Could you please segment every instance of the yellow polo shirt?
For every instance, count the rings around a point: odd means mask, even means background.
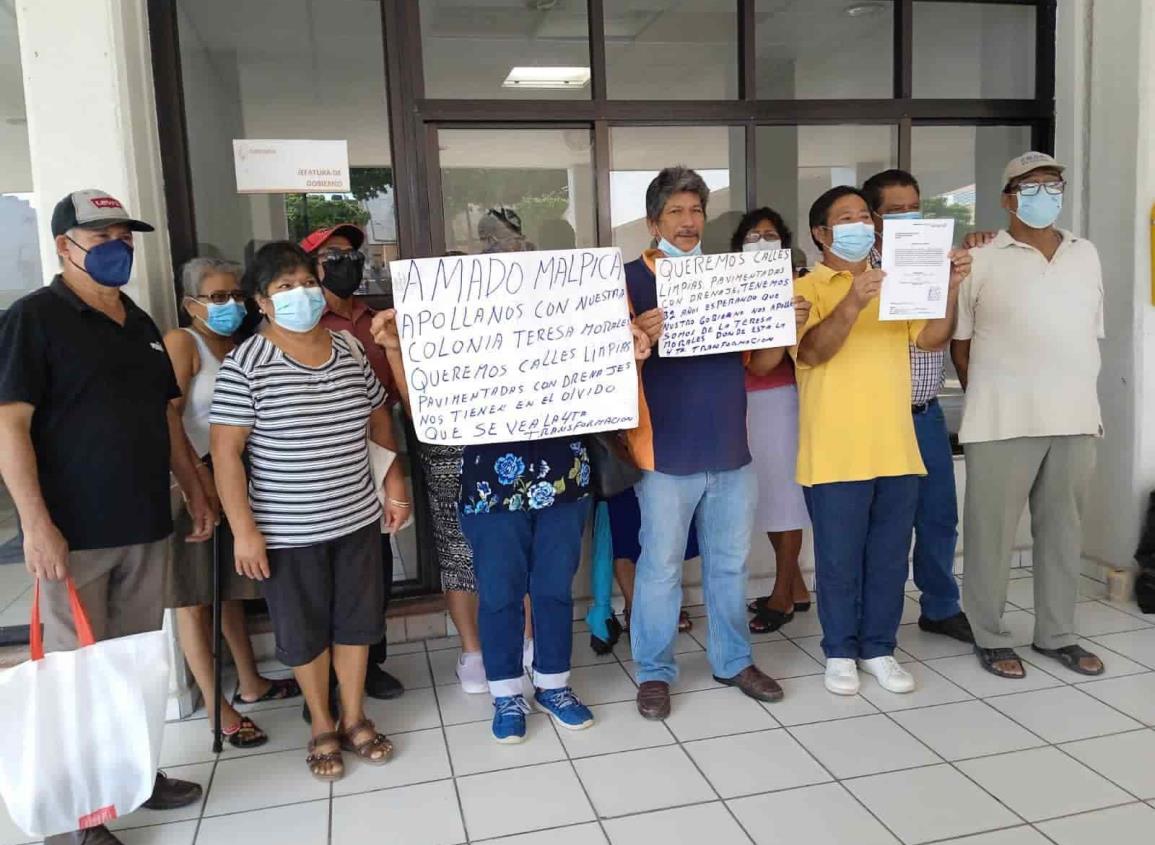
[[[797,361],[797,375],[800,398],[800,433],[797,479],[802,486],[913,474],[926,475],[916,438],[911,411],[911,379],[909,348],[925,325],[925,321],[881,321],[877,296],[860,314],[841,349],[826,363],[812,367]],[[850,290],[853,275],[817,264],[809,274],[795,281],[795,290],[812,304],[809,320],[799,333],[799,342],[805,333],[829,316]]]

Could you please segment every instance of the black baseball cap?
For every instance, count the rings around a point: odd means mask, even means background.
[[[70,193],[56,204],[51,221],[51,230],[54,237],[62,235],[74,228],[101,229],[114,224],[128,225],[132,231],[149,232],[155,231],[153,226],[129,216],[121,202],[105,192],[97,189],[86,189]]]

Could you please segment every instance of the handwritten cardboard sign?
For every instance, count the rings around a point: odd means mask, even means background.
[[[621,254],[617,248],[491,254],[395,261],[390,264],[399,335],[417,437],[423,442],[456,445],[509,442],[636,427],[638,420],[637,379]]]
[[[663,357],[689,357],[733,351],[789,346],[796,342],[791,255],[790,250],[765,250],[752,252],[707,255],[682,258],[660,258],[656,263],[658,303],[664,314],[664,325],[658,352]]]
[[[235,139],[233,143],[237,193],[316,193],[349,192],[350,181],[347,140],[269,140]]]

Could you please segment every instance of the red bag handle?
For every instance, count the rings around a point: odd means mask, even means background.
[[[78,647],[81,648],[93,645],[95,640],[90,621],[78,594],[73,578],[69,575],[66,579],[66,586],[68,591],[70,604],[77,635]],[[30,625],[30,656],[33,661],[42,660],[45,656],[41,626],[40,601],[40,578],[35,580]]]

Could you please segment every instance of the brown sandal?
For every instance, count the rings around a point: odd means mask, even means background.
[[[693,627],[693,621],[686,610],[682,609],[680,612],[677,631],[682,632],[689,632]]]
[[[324,782],[334,782],[343,778],[345,773],[342,753],[340,749],[326,752],[318,752],[316,749],[318,745],[335,741],[343,745],[342,737],[338,732],[334,731],[321,734],[311,739],[307,746],[309,754],[306,759],[306,763],[315,779]],[[328,773],[321,771],[321,766],[334,763],[341,763],[337,771]]]
[[[369,718],[365,718],[347,729],[343,729],[340,735],[341,747],[344,751],[354,753],[362,760],[371,765],[383,765],[391,759],[394,748],[392,743],[385,735],[378,733],[373,722]],[[368,732],[372,734],[371,738],[359,743],[354,742],[353,737],[360,732]],[[385,751],[380,757],[374,756],[374,752],[380,750]]]

